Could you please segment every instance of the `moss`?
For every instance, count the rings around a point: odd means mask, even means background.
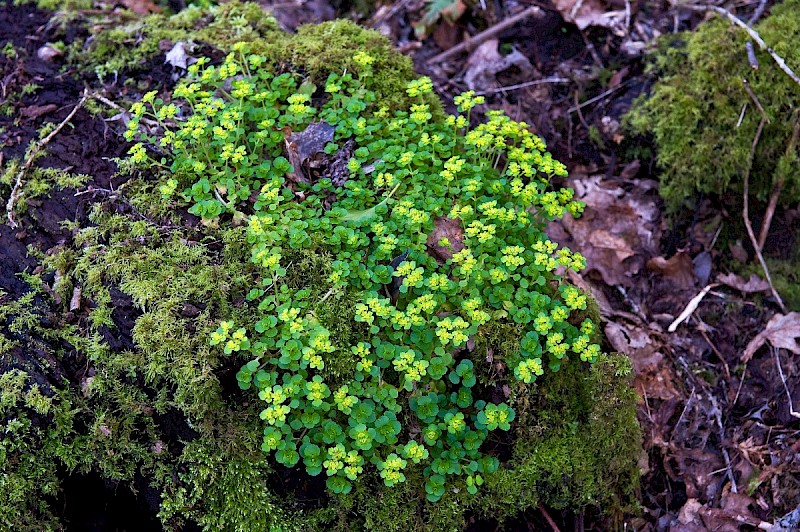
[[[225,52],[236,42],[248,42],[252,52],[264,55],[272,63],[263,67],[281,70],[291,69],[302,73],[317,83],[322,83],[330,72],[343,72],[353,66],[352,57],[355,50],[365,50],[375,59],[374,70],[385,74],[373,78],[368,88],[376,93],[378,106],[385,105],[392,108],[407,104],[405,89],[407,81],[416,77],[411,60],[396,51],[389,40],[375,31],[365,29],[349,21],[340,20],[314,25],[302,25],[296,34],[285,33],[273,17],[265,13],[259,4],[232,1],[205,9],[189,8],[175,15],[155,14],[133,24],[125,25],[99,33],[92,42],[88,54],[78,50],[71,60],[82,68],[94,70],[101,79],[120,74],[149,69],[153,61],[162,61],[160,54],[163,43],[206,43]],[[428,98],[435,113],[441,113],[441,104],[434,98]]]
[[[635,395],[628,385],[631,369],[630,360],[623,355],[606,355],[598,361],[588,376],[569,365],[542,384],[534,397],[535,415],[526,423],[519,423],[510,467],[503,468],[487,478],[487,493],[478,501],[482,511],[500,520],[542,502],[554,508],[575,510],[589,506],[602,507],[608,514],[631,509],[638,480],[638,468],[635,462],[641,448],[641,434],[635,414]]]
[[[203,439],[192,442],[185,448],[180,460],[187,470],[179,474],[179,483],[169,482],[162,495],[163,501],[159,516],[163,522],[181,526],[186,518],[192,519],[205,530],[221,530],[243,532],[255,530],[268,531],[280,531],[301,530],[298,526],[282,512],[274,496],[263,481],[271,470],[264,456],[255,454],[221,454],[219,444],[212,440]]]
[[[716,18],[701,25],[695,32],[666,36],[661,39],[651,67],[658,77],[649,97],[640,101],[627,117],[635,132],[653,134],[658,149],[657,162],[662,171],[661,193],[673,211],[692,202],[700,194],[734,194],[740,200],[742,192],[742,177],[749,163],[749,153],[761,116],[745,90],[743,79],[748,81],[770,119],[761,136],[753,163],[751,175],[751,196],[763,201],[767,198],[780,171],[788,175],[781,198],[783,203],[790,204],[800,199],[800,184],[796,154],[791,152],[782,164],[794,169],[788,173],[779,163],[786,154],[793,128],[800,118],[796,111],[800,87],[785,74],[765,52],[756,51],[761,68],[753,70],[748,63],[745,51],[746,34],[725,20]],[[762,37],[797,72],[800,68],[800,57],[794,44],[800,37],[800,0],[787,0],[772,9],[772,14],[755,27]],[[739,118],[745,105],[746,109],[740,125]]]

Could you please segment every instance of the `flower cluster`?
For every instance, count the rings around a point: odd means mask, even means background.
[[[329,490],[347,494],[359,476],[372,467],[388,487],[405,481],[410,470],[422,471],[429,501],[441,499],[447,484],[461,477],[469,493],[475,493],[500,462],[480,449],[493,430],[511,431],[515,416],[511,403],[490,404],[476,395],[495,377],[471,342],[493,321],[523,330],[518,350],[494,353],[513,369],[512,385],[523,386],[570,361],[594,362],[600,352],[593,323],[577,316],[587,308],[587,297],[559,276],[564,269],[582,269],[585,259],[547,239],[542,230],[547,221],[584,208],[569,189],[550,190],[550,179],[567,173],[526,125],[490,110],[487,121],[470,129],[470,110],[486,102],[470,91],[455,99],[459,114],[435,121],[428,100],[432,80],[423,77],[408,84],[409,109],[393,113],[375,106],[371,85],[375,60],[363,51],[354,54],[352,72],[332,73],[325,82],[326,101],[319,106],[314,86],[289,73],[271,74],[265,58],[238,44],[219,66],[197,61],[166,103],[151,92],[133,106],[126,138],[135,139],[145,116],[158,125],[159,135],[143,135],[130,151],[134,163],[157,164],[145,146],[160,146],[171,153],[170,177],[158,188],[166,200],[190,203],[189,211],[211,224],[229,215],[246,223],[246,238],[259,279],[247,297],[262,319],[244,329],[224,320],[209,341],[249,360],[236,375],[242,389],[257,389],[264,426],[262,449],[288,468],[301,462],[310,475],[325,475]],[[286,155],[286,131],[301,132],[317,119],[334,127],[334,137],[323,149],[330,156],[346,157],[346,178],[325,175],[310,182],[287,178],[296,172]],[[314,285],[294,262],[299,253],[325,260],[328,268]],[[353,304],[330,311],[342,295]]]

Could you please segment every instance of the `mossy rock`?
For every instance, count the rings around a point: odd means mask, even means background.
[[[61,479],[57,471],[92,471],[111,481],[129,482],[141,475],[161,493],[160,516],[165,528],[181,528],[189,521],[209,530],[461,530],[471,520],[493,520],[501,524],[540,504],[576,512],[591,506],[613,514],[633,509],[641,437],[635,414],[635,395],[629,386],[630,362],[622,355],[603,355],[593,366],[571,359],[532,385],[514,383],[505,391],[487,369],[477,376],[486,394],[505,394],[514,402],[518,417],[510,431],[492,442],[489,451],[500,458],[503,467],[488,475],[478,496],[452,484],[439,502],[427,501],[421,466],[406,469],[407,482],[387,488],[375,470],[365,473],[347,496],[324,493],[324,484],[299,468],[285,469],[260,450],[262,431],[257,400],[237,388],[235,373],[248,358],[210,347],[207,339],[222,319],[251,324],[259,320],[259,310],[245,300],[259,276],[242,227],[189,227],[178,214],[169,213],[152,179],[135,177],[117,189],[138,216],[119,215],[112,205],[97,204],[86,227],[75,227],[75,240],[42,259],[44,272],[58,272],[60,303],[50,300],[43,278],[31,276],[32,294],[16,303],[3,302],[0,318],[16,336],[0,336],[0,355],[11,357],[22,339],[41,338],[36,351],[49,361],[73,357],[92,369],[91,378],[54,379],[41,393],[34,391],[42,368],[18,368],[0,363],[0,430],[17,432],[0,443],[0,492],[9,503],[0,512],[0,526],[11,528],[59,528],[57,512],[51,504]],[[374,88],[386,106],[404,104],[406,82],[415,77],[409,60],[394,52],[386,39],[345,21],[306,27],[294,36],[285,35],[256,5],[231,2],[209,11],[189,10],[173,17],[153,16],[142,26],[110,30],[94,39],[89,68],[133,74],[158,55],[160,40],[205,42],[223,49],[242,39],[275,61],[273,66],[305,72],[314,80],[348,66],[355,47],[367,46],[377,68],[392,75],[378,77],[383,86]],[[482,331],[470,356],[476,363],[512,357],[519,348],[521,327],[503,325]],[[330,298],[318,315],[337,343],[352,344],[361,332],[340,315],[351,312],[355,302],[345,291]],[[286,282],[300,286],[323,282],[331,267],[329,258],[312,250],[297,250]],[[78,312],[77,325],[64,321],[72,287],[80,287],[90,310]],[[329,360],[326,378],[349,372],[348,361]],[[43,173],[37,177],[45,187],[59,176]]]
[[[792,132],[800,120],[797,103],[800,99],[800,86],[778,67],[773,58],[756,46],[756,53],[760,66],[756,71],[750,67],[745,48],[748,35],[725,19],[716,16],[693,31],[661,37],[650,70],[659,77],[648,97],[642,98],[627,117],[635,132],[653,134],[657,148],[657,159],[661,172],[661,193],[672,211],[693,203],[700,193],[713,196],[734,195],[734,201],[741,202],[744,174],[750,164],[751,145],[762,116],[743,86],[746,79],[770,120],[763,129],[750,172],[750,195],[765,202],[777,181],[784,180],[781,203],[791,204],[800,200],[800,170],[798,166],[797,147],[791,145]],[[796,45],[800,35],[800,0],[788,0],[772,8],[772,14],[754,27],[762,38],[796,72],[800,71],[800,57]]]

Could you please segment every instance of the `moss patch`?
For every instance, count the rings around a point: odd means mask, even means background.
[[[88,53],[76,49],[71,59],[81,68],[94,71],[102,79],[149,69],[155,64],[163,63],[163,47],[180,42],[186,43],[188,56],[204,55],[198,51],[208,45],[220,49],[223,56],[237,42],[249,43],[251,52],[266,56],[272,63],[262,66],[273,71],[289,68],[303,71],[312,81],[323,82],[329,72],[341,73],[353,67],[352,53],[357,50],[367,51],[375,60],[374,69],[384,74],[374,80],[370,89],[376,93],[379,105],[386,105],[391,109],[408,104],[405,89],[407,81],[416,77],[411,60],[396,51],[388,39],[374,31],[365,29],[349,21],[341,20],[301,26],[295,35],[281,30],[276,20],[255,3],[231,1],[207,9],[189,8],[171,16],[155,14],[133,23],[100,32],[91,43]],[[429,101],[440,112],[440,103],[434,99]]]
[[[640,101],[627,118],[636,131],[653,134],[658,150],[657,158],[661,171],[661,193],[672,210],[691,203],[700,194],[733,194],[741,201],[743,174],[749,163],[749,153],[761,116],[745,90],[743,80],[747,80],[770,119],[761,136],[752,166],[750,192],[755,199],[766,200],[775,182],[782,178],[786,180],[781,198],[783,203],[789,204],[800,200],[800,183],[796,147],[787,153],[794,126],[800,119],[797,109],[800,87],[785,74],[765,52],[756,51],[761,68],[753,70],[748,63],[745,51],[746,34],[726,21],[716,18],[703,24],[694,32],[666,36],[661,39],[652,68],[659,77],[649,97]],[[800,59],[795,44],[800,37],[800,0],[786,0],[755,28],[768,45],[780,55],[796,73],[800,69]],[[743,106],[747,107],[740,124]]]

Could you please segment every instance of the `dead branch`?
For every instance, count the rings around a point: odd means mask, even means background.
[[[730,21],[744,30],[759,46],[762,50],[767,52],[773,59],[781,70],[783,70],[795,83],[800,84],[800,79],[786,63],[784,59],[777,54],[773,49],[768,46],[758,33],[747,24],[729,11],[719,6],[690,4],[673,4],[677,7],[697,11],[713,11],[725,17]]]
[[[451,58],[463,52],[469,52],[484,42],[528,17],[541,15],[544,11],[536,6],[531,6],[517,14],[508,18],[486,30],[473,36],[459,44],[433,57],[427,61],[429,65],[442,62]]]
[[[6,205],[7,217],[10,227],[16,228],[17,224],[14,218],[14,208],[15,204],[22,194],[22,188],[25,176],[30,169],[39,153],[63,128],[74,116],[85,103],[89,96],[88,89],[84,89],[82,97],[72,110],[60,124],[43,139],[35,143],[24,163],[16,175],[16,179],[9,198]]]
[[[782,300],[775,289],[766,263],[754,232],[749,216],[749,179],[755,153],[764,125],[768,122],[768,118],[756,96],[745,81],[745,87],[757,108],[762,112],[762,116],[752,143],[748,161],[744,172],[743,209],[743,218],[747,232],[755,251],[757,257],[770,287],[771,291],[783,313],[786,313],[786,309]]]

